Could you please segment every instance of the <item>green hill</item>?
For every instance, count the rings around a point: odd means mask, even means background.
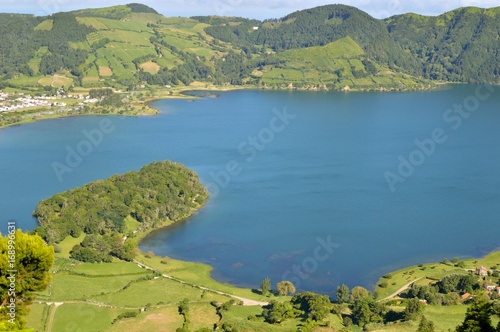
[[[389,31],[394,40],[419,61],[418,69],[423,77],[435,80],[446,80],[460,82],[483,83],[498,83],[500,75],[500,65],[498,61],[500,54],[500,45],[498,41],[500,30],[500,7],[489,9],[484,9],[473,7],[456,9],[437,17],[428,17],[412,14],[396,16],[386,20]]]
[[[331,5],[295,12],[282,18],[262,21],[231,17],[218,17],[166,18],[151,8],[139,3],[96,9],[86,9],[40,17],[25,15],[0,14],[0,89],[8,86],[42,93],[60,87],[86,89],[104,87],[133,90],[143,86],[184,86],[197,82],[220,85],[249,85],[254,87],[320,89],[380,89],[411,90],[431,87],[434,80],[485,83],[497,83],[500,75],[498,35],[500,31],[499,9],[462,8],[436,17],[427,17],[409,14],[378,20],[353,7],[341,5]]]

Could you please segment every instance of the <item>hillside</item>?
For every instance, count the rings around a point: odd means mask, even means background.
[[[489,9],[484,9],[469,7],[455,10],[436,17],[427,17],[413,14],[409,14],[393,17],[386,20],[389,32],[394,40],[419,61],[419,69],[424,77],[435,80],[446,80],[458,82],[483,83],[497,83],[500,76],[500,64],[498,60],[500,53],[500,45],[498,41],[500,30],[500,7]]]
[[[62,86],[67,89],[111,87],[123,90],[135,90],[143,86],[186,86],[198,81],[218,85],[247,85],[274,88],[286,88],[291,87],[321,89],[363,88],[410,89],[427,87],[429,83],[414,77],[405,79],[393,73],[403,72],[392,54],[403,53],[391,41],[382,21],[371,19],[359,29],[351,31],[343,26],[359,27],[358,21],[365,21],[368,15],[352,7],[334,6],[338,17],[350,13],[344,24],[334,17],[327,22],[320,19],[325,8],[319,7],[311,17],[301,19],[290,16],[283,20],[296,22],[299,27],[314,21],[319,23],[315,37],[303,28],[299,44],[285,43],[287,47],[279,47],[279,40],[288,40],[290,32],[285,27],[295,27],[295,23],[262,22],[237,18],[202,17],[186,18],[166,18],[147,6],[132,4],[105,8],[80,10],[67,13],[59,13],[46,17],[37,17],[26,15],[0,15],[0,52],[5,60],[0,63],[0,88],[8,87],[26,89],[36,93],[48,93]],[[321,56],[309,52],[311,66],[294,66],[293,53],[287,54],[287,50],[298,50],[315,46],[324,48]],[[237,31],[238,37],[225,38],[214,33],[218,29],[237,28],[241,29],[249,27],[248,39]],[[369,43],[361,29],[372,29],[378,38],[376,43]],[[319,40],[318,36],[323,35],[319,28],[333,29],[325,40]],[[377,71],[368,72],[363,64],[370,59]],[[327,67],[314,65],[319,62],[330,61],[332,57],[336,59]],[[350,43],[335,42],[349,37]],[[263,36],[268,36],[265,43],[259,44]],[[14,36],[23,35],[22,41]],[[332,51],[332,56],[322,56]],[[291,70],[291,75],[286,74],[286,70]],[[261,28],[254,31],[254,25]],[[301,75],[294,74],[297,69]]]
[[[432,81],[446,81],[480,83],[496,83],[500,76],[500,66],[497,60],[500,50],[497,40],[500,32],[499,9],[462,8],[436,17],[427,17],[409,14],[378,20],[353,7],[341,5],[331,5],[295,12],[282,18],[262,21],[233,17],[218,17],[166,18],[151,8],[139,3],[105,8],[80,10],[43,17],[24,15],[0,14],[0,88],[22,89],[36,94],[51,93],[61,87],[85,92],[92,88],[112,87],[118,90],[135,90],[147,87],[183,86],[196,85],[238,86],[335,90],[349,89],[368,90],[414,90],[432,87]]]

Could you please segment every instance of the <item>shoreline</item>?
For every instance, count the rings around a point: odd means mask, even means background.
[[[224,92],[240,90],[267,90],[265,89],[259,89],[252,87],[231,87],[223,89],[215,87],[210,88],[196,87],[186,87],[185,88],[176,90],[177,95],[163,96],[153,96],[142,102],[147,103],[151,103],[158,100],[169,99],[190,99],[205,98],[202,96],[193,96],[185,95],[186,92],[199,91],[203,91]],[[200,210],[205,207],[206,201],[202,205],[192,210],[190,214],[184,216],[177,221],[166,224],[166,222],[162,222],[160,226],[137,234],[137,248],[141,253],[145,253],[140,248],[141,243],[154,232],[163,230],[187,221],[192,217],[199,213]],[[138,115],[116,114],[110,114],[91,113],[87,114],[77,114],[59,117],[54,117],[50,119],[62,119],[67,117],[95,115],[100,116],[151,116],[153,115]],[[492,254],[496,253],[500,248],[498,248],[483,257],[473,257],[466,260],[483,259]],[[413,269],[417,267],[417,264],[409,267],[403,267],[397,270],[388,273],[397,273],[402,270]],[[201,264],[210,267],[210,271],[214,270],[213,266],[201,262],[183,261],[195,264]],[[381,275],[377,282],[373,286],[372,290],[377,290],[377,286],[382,279]],[[210,276],[216,283],[223,283],[225,282],[212,278],[211,273]],[[169,92],[172,90],[166,89],[161,89],[160,92]],[[27,124],[23,123],[13,124],[12,126]],[[441,87],[446,88],[449,84],[445,84]],[[436,263],[427,263],[423,265],[435,264]],[[230,284],[235,287],[239,287],[238,285]],[[32,123],[39,120],[36,120],[28,123]],[[291,90],[295,92],[300,90]],[[38,119],[42,121],[46,119]]]
[[[366,89],[352,88],[340,90],[329,90],[322,87],[307,88],[285,87],[272,88],[265,86],[250,85],[232,86],[219,86],[197,82],[197,84],[171,88],[161,88],[153,90],[155,95],[149,96],[145,96],[125,106],[130,106],[134,104],[146,106],[156,112],[129,114],[107,113],[93,112],[78,114],[58,114],[44,115],[15,123],[4,125],[0,125],[0,130],[6,128],[21,125],[34,123],[40,121],[56,119],[62,119],[77,116],[129,116],[133,117],[152,116],[159,114],[159,110],[149,106],[150,104],[158,100],[179,99],[192,99],[203,98],[203,96],[190,96],[185,93],[189,92],[198,91],[224,92],[244,90],[265,91],[290,91],[319,92],[340,92],[344,93],[357,92],[414,92],[437,91],[441,90],[452,84],[469,84],[467,83],[443,82],[435,82],[433,86],[429,86],[422,89],[400,89],[379,87]],[[31,110],[27,110],[21,113],[28,115]]]

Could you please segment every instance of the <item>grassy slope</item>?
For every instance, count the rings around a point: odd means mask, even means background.
[[[141,268],[135,263],[117,261],[107,264],[97,264],[83,263],[68,259],[71,248],[80,240],[69,237],[59,244],[60,252],[56,254],[56,261],[52,268],[53,279],[48,289],[38,294],[28,317],[28,325],[38,331],[43,331],[44,327],[57,331],[79,328],[85,331],[135,331],[158,330],[174,331],[182,325],[183,319],[178,313],[177,304],[186,297],[190,301],[191,323],[193,330],[204,327],[211,327],[219,321],[215,308],[209,303],[213,301],[220,303],[228,301],[229,297],[217,294],[161,277],[154,278],[152,271]],[[168,272],[177,277],[225,292],[259,300],[269,300],[251,291],[216,282],[209,277],[210,268],[206,265],[170,260],[165,264],[160,263],[161,257],[146,258],[141,254],[139,259],[150,266],[157,267],[163,272]],[[239,313],[258,314],[262,311],[260,307],[235,307],[236,316],[228,315],[228,321],[246,320],[247,314],[241,319]],[[148,307],[147,311],[134,318],[123,319],[112,325],[113,320],[121,313],[129,311],[138,311],[144,307]],[[262,322],[252,322],[255,331],[272,331],[277,329]],[[298,321],[285,325],[294,327]],[[61,303],[56,309],[54,302]],[[278,331],[287,331],[281,327]],[[78,327],[73,323],[78,320]],[[149,275],[150,280],[144,280]]]
[[[118,82],[122,79],[132,79],[138,68],[134,62],[137,58],[148,57],[139,66],[146,64],[146,71],[154,73],[163,68],[171,69],[183,63],[179,54],[161,46],[161,56],[149,39],[154,36],[153,24],[161,35],[161,39],[178,50],[204,57],[207,65],[213,66],[212,57],[218,58],[231,49],[239,50],[228,43],[219,42],[217,48],[212,45],[213,38],[207,35],[203,29],[210,25],[188,18],[167,18],[160,15],[148,13],[131,13],[128,7],[119,6],[108,8],[75,12],[79,23],[98,30],[89,34],[85,42],[71,43],[71,48],[89,51],[88,59],[80,68],[83,73],[82,84],[88,88],[112,85],[120,87]],[[394,88],[421,89],[425,83],[416,78],[400,74],[381,74],[371,77],[356,79],[352,76],[351,66],[363,72],[364,66],[360,60],[364,55],[363,49],[348,37],[322,47],[292,50],[279,54],[279,58],[287,62],[286,68],[265,67],[262,79],[265,84],[283,85],[300,83],[318,86],[335,83],[335,88],[343,88],[346,84],[355,89]],[[32,79],[15,76],[10,82],[18,86],[70,86],[75,78],[69,73],[58,73],[62,76],[67,76],[66,80],[60,79],[55,82],[52,77]],[[40,50],[28,64],[34,73],[38,73],[41,59],[46,50]],[[51,30],[52,20],[46,20],[36,27],[40,30]],[[344,67],[344,78],[339,81],[333,71]],[[98,42],[105,39],[111,41],[104,45],[96,46]],[[115,19],[101,17],[105,15],[114,15]],[[386,72],[384,66],[378,66],[381,72]],[[152,67],[147,65],[151,60],[156,64]],[[255,59],[263,56],[255,54]]]
[[[67,258],[72,247],[79,239],[68,238],[60,243],[61,252],[56,254],[56,262],[52,269],[54,273],[51,286],[37,296],[37,301],[43,302],[34,304],[28,318],[28,325],[41,332],[46,324],[51,324],[53,332],[72,327],[72,320],[67,317],[79,316],[79,327],[86,331],[139,331],[154,330],[162,327],[173,331],[182,326],[183,318],[179,316],[177,308],[178,302],[185,298],[189,299],[191,330],[212,326],[220,321],[210,301],[221,303],[230,300],[227,297],[164,278],[141,280],[148,276],[152,276],[152,272],[138,267],[137,264],[119,261],[108,264],[93,264],[76,262]],[[193,284],[260,301],[271,300],[252,291],[217,282],[210,277],[211,267],[206,265],[169,259],[166,265],[161,263],[163,258],[154,256],[150,258],[141,253],[138,260],[160,272]],[[258,317],[249,321],[248,316],[260,315],[262,308],[235,306],[223,314],[222,322],[233,324],[243,331],[292,331],[303,323],[298,319],[289,320],[281,325],[269,325]],[[384,289],[378,289],[379,298],[392,292],[401,286],[419,277],[438,278],[451,273],[465,273],[464,269],[457,269],[450,264],[432,263],[416,267],[411,267],[394,272],[388,282],[396,284]],[[444,331],[455,328],[463,319],[466,306],[426,306],[425,316],[436,324],[436,331]],[[478,265],[489,267],[495,266],[500,263],[500,251],[479,259],[465,260],[466,268],[473,268]],[[379,327],[372,327],[369,331],[416,331],[418,325],[414,322],[410,324],[397,324]],[[330,327],[324,326],[316,331],[335,331],[343,328],[341,321],[337,315],[330,315],[325,321]],[[127,311],[135,311],[147,306],[148,310],[134,318],[127,318],[112,324],[113,320],[120,314]],[[56,309],[54,305],[48,306],[46,302],[64,302]],[[402,306],[395,306],[394,310],[403,310]],[[54,321],[48,322],[52,312]]]
[[[478,266],[482,265],[489,268],[500,264],[500,252],[494,252],[480,259],[470,259],[464,260],[465,266],[464,268],[457,268],[451,262],[446,264],[440,263],[430,263],[417,266],[408,267],[391,273],[392,277],[389,279],[383,278],[377,283],[376,292],[379,299],[384,298],[392,294],[405,285],[417,279],[421,278],[418,284],[431,283],[441,279],[446,275],[458,273],[462,274],[466,274],[468,269],[474,269]],[[386,280],[389,284],[387,288],[382,288],[377,285]]]
[[[369,89],[380,88],[391,89],[395,88],[410,89],[426,88],[426,82],[407,75],[390,72],[386,67],[376,64],[379,73],[375,75],[369,75],[362,61],[365,57],[365,52],[352,38],[346,37],[326,45],[286,51],[277,55],[278,58],[284,60],[286,64],[285,68],[269,67],[262,72],[262,81],[267,84],[285,84],[289,83],[311,85],[334,83],[336,88],[340,89],[348,85],[352,89]],[[354,78],[353,69],[363,72],[366,77]],[[342,78],[338,76],[335,72],[342,69]]]

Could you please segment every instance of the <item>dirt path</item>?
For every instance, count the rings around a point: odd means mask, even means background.
[[[50,307],[45,329],[46,332],[51,332],[54,320],[55,314],[59,306],[66,304],[84,304],[102,307],[120,309],[133,310],[137,310],[143,307],[124,307],[103,303],[91,301],[77,301],[75,300],[59,302],[45,301],[37,300],[36,303],[45,304],[49,305]],[[196,285],[176,278],[166,274],[162,274],[162,278],[163,277],[182,284],[198,288],[199,289],[208,291],[213,292],[217,294],[225,296],[241,301],[244,306],[264,306],[268,304],[268,302],[262,302],[234,295],[213,289],[201,286]],[[138,264],[139,264],[144,268],[152,271],[156,271],[154,269],[138,261],[133,261]],[[55,305],[52,307],[53,303]]]
[[[262,306],[270,304],[267,302],[262,302],[242,297],[237,296],[227,293],[197,285],[187,282],[184,281],[171,276],[170,275],[162,274],[162,277],[187,285],[212,292],[217,293],[217,294],[229,297],[236,299],[242,302],[244,306]],[[155,271],[154,269],[138,261],[133,261],[138,264],[139,264],[145,268],[146,269],[150,270]]]
[[[392,294],[380,300],[379,301],[379,302],[391,299],[397,296],[401,293],[408,289],[414,283],[423,278],[424,277],[420,277],[408,283],[402,287]]]
[[[54,303],[54,307],[49,309],[50,310],[49,313],[46,324],[45,329],[48,332],[52,331],[52,327],[54,319],[54,317],[58,307],[64,303],[61,302],[46,302],[46,304],[50,306]]]

